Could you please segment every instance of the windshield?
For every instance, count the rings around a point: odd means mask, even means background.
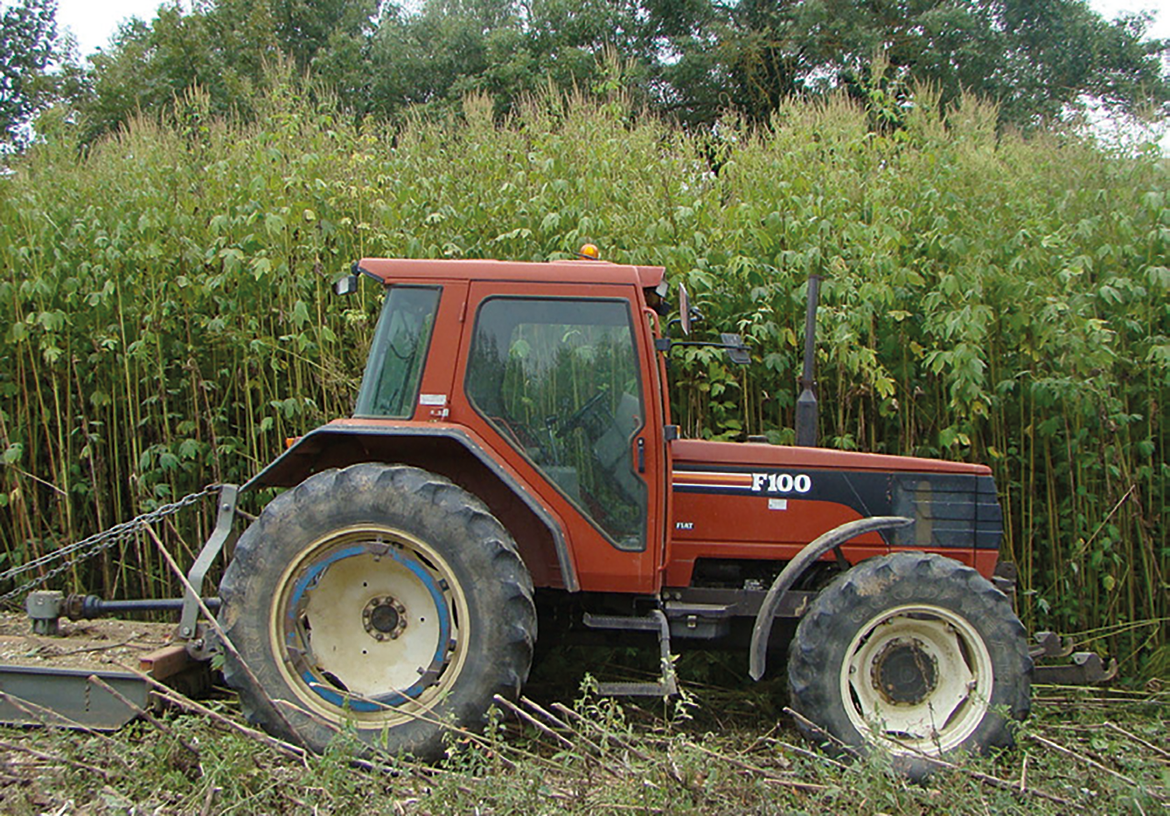
[[[394,286],[389,290],[371,349],[354,416],[409,418],[413,413],[440,293],[438,288],[404,286]]]

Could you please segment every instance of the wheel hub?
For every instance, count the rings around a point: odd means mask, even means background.
[[[365,606],[362,613],[363,627],[368,634],[379,642],[389,639],[394,640],[405,630],[407,624],[406,609],[404,605],[393,597],[388,595],[372,598]]]
[[[284,610],[278,635],[294,679],[327,705],[370,717],[426,695],[448,675],[458,651],[459,631],[452,603],[458,599],[435,557],[407,538],[389,544],[360,530],[336,537],[296,566],[286,583],[287,593],[278,601]]]
[[[860,627],[848,648],[848,657],[841,673],[841,693],[850,722],[861,734],[871,734],[876,741],[890,740],[914,750],[935,754],[944,753],[963,743],[979,725],[987,711],[993,690],[994,675],[989,652],[983,637],[965,617],[940,605],[923,603],[902,605],[880,612]]]
[[[889,640],[874,659],[871,671],[872,684],[890,704],[913,705],[923,702],[938,686],[938,668],[936,659],[921,641],[910,636]]]

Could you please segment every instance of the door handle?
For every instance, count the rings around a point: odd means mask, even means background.
[[[637,440],[637,457],[638,473],[645,473],[645,441],[644,437],[639,437]]]

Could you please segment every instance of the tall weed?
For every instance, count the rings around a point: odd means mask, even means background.
[[[468,96],[461,118],[438,122],[416,117],[395,129],[347,121],[288,76],[277,78],[255,125],[213,120],[206,97],[192,90],[171,122],[141,121],[84,154],[64,123],[0,181],[0,450],[0,555],[11,565],[213,481],[244,480],[280,452],[284,439],[351,410],[379,293],[341,304],[328,301],[328,282],[361,256],[559,258],[594,240],[612,261],[665,265],[673,282],[685,281],[712,330],[739,330],[753,347],[753,365],[733,370],[718,355],[690,348],[674,364],[674,411],[688,434],[716,439],[761,433],[791,442],[805,280],[824,274],[818,357],[823,439],[831,446],[989,462],[1000,484],[1008,525],[1004,553],[1021,565],[1022,612],[1029,624],[1071,631],[1123,659],[1132,676],[1166,643],[1170,459],[1164,409],[1170,394],[1170,213],[1166,165],[1155,156],[1119,157],[1067,137],[996,135],[993,110],[973,99],[945,113],[920,91],[902,129],[873,132],[868,111],[845,99],[786,103],[763,130],[728,117],[709,133],[686,132],[633,110],[618,94],[600,104],[579,94],[550,93],[524,101],[505,122],[494,121],[487,98]],[[145,545],[70,576],[85,590],[129,595],[178,591]],[[210,518],[166,531],[175,547],[197,547]]]

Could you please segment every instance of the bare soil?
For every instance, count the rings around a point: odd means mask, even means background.
[[[29,618],[25,614],[0,612],[0,663],[11,665],[97,670],[115,668],[114,663],[136,666],[139,657],[172,642],[176,626],[172,623],[154,623],[111,618],[80,621],[61,620],[59,636],[34,635]]]

